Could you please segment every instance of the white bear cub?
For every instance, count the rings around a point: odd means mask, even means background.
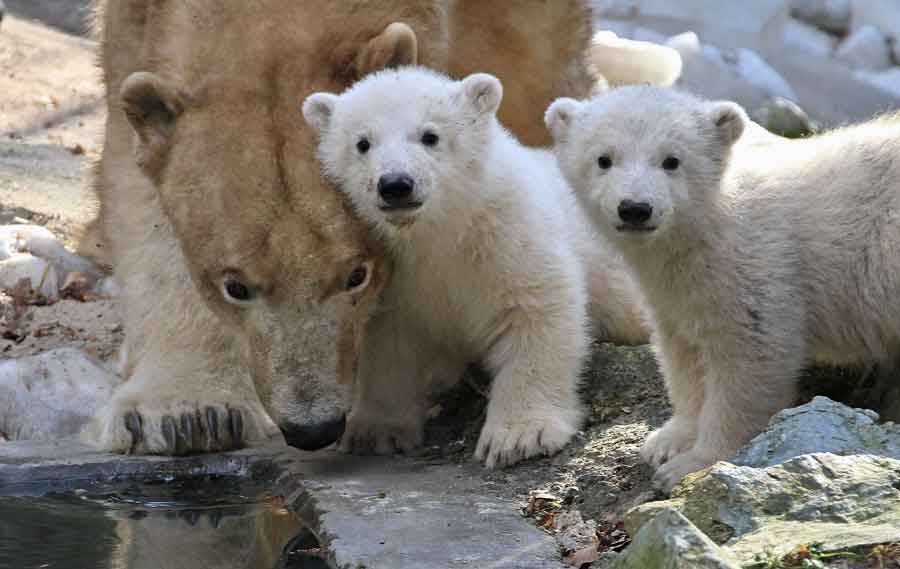
[[[378,312],[366,330],[355,393],[341,445],[345,451],[388,453],[420,446],[429,396],[459,380],[468,362],[480,361],[494,376],[485,422],[475,454],[490,467],[507,465],[528,457],[558,452],[578,430],[581,414],[575,386],[589,345],[585,275],[575,244],[583,228],[571,217],[578,207],[550,152],[526,149],[501,127],[496,117],[503,93],[500,82],[493,76],[477,73],[460,82],[421,67],[379,72],[363,80],[341,95],[320,93],[309,96],[303,107],[305,118],[320,134],[319,156],[327,174],[346,193],[358,213],[374,225],[391,249],[395,268]]]
[[[598,227],[621,249],[646,298],[658,354],[675,415],[646,441],[641,454],[658,468],[657,481],[669,489],[686,475],[728,457],[764,428],[774,413],[795,403],[797,377],[807,363],[874,364],[896,370],[900,347],[900,118],[893,116],[800,141],[761,135],[739,106],[726,102],[705,102],[683,93],[651,87],[621,88],[584,103],[562,98],[549,107],[545,120],[553,134],[560,166]]]

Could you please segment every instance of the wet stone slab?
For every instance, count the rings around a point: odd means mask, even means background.
[[[0,498],[28,496],[34,498],[64,493],[77,496],[107,484],[154,484],[154,496],[164,495],[165,485],[187,480],[239,480],[265,489],[268,495],[293,513],[300,527],[308,527],[326,553],[332,567],[355,569],[388,569],[479,567],[532,569],[562,568],[555,542],[520,516],[514,503],[499,490],[486,488],[479,465],[428,461],[401,457],[351,457],[331,452],[306,453],[277,444],[249,450],[181,458],[117,456],[99,453],[76,443],[63,441],[54,443],[0,443]],[[133,549],[142,543],[158,555],[169,544],[185,553],[190,547],[192,554],[178,557],[195,565],[204,559],[204,547],[214,559],[221,559],[224,551],[237,546],[236,540],[208,533],[208,523],[185,524],[181,516],[167,515],[165,523],[151,519],[128,531],[127,543]],[[131,550],[124,567],[141,568],[145,558]],[[260,536],[273,534],[272,521],[255,530]],[[241,551],[259,546],[244,539]],[[150,534],[141,541],[134,538],[141,532]],[[181,563],[170,560],[168,567],[181,567]],[[191,513],[186,519],[196,522],[198,517]],[[286,567],[280,560],[270,567]],[[283,533],[285,525],[281,522],[276,528]],[[256,568],[264,558],[257,555]],[[174,529],[170,525],[180,523],[184,526]],[[313,567],[302,564],[289,567]]]

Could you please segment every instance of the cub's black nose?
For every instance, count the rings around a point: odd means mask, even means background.
[[[413,207],[420,204],[413,202],[413,192],[415,184],[414,180],[406,174],[386,174],[380,177],[377,187],[379,195],[387,208],[404,208]]]
[[[626,223],[634,225],[639,225],[645,223],[651,218],[653,209],[651,205],[645,202],[636,202],[626,199],[621,202],[618,207],[618,213],[621,220]]]
[[[304,450],[312,451],[321,449],[337,441],[344,432],[346,425],[346,419],[344,415],[340,417],[313,424],[291,425],[281,428],[288,445]]]

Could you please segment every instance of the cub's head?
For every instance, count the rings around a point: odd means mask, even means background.
[[[328,176],[347,194],[358,212],[386,233],[411,224],[431,211],[440,211],[446,192],[458,190],[460,176],[476,176],[492,131],[496,124],[496,113],[502,98],[502,86],[494,76],[477,73],[459,82],[424,68],[407,67],[399,70],[388,70],[369,76],[342,94],[316,93],[305,99],[303,110],[306,120],[321,135],[318,154]]]
[[[613,240],[644,244],[664,236],[675,226],[687,227],[703,214],[708,200],[715,198],[732,146],[742,134],[747,120],[745,113],[738,105],[728,102],[705,102],[684,93],[667,89],[641,86],[620,88],[585,102],[564,98],[556,101],[547,110],[545,121],[555,141],[555,152],[562,171],[599,228]]]

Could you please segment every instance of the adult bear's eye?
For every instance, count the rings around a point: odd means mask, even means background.
[[[610,169],[612,166],[612,158],[608,155],[601,155],[598,159],[598,165],[601,169],[606,170]]]
[[[348,276],[345,282],[345,290],[349,292],[363,289],[369,283],[370,275],[371,262],[367,261],[355,267]]]
[[[421,140],[422,144],[429,147],[433,147],[437,145],[439,141],[439,136],[433,132],[427,131],[422,135]]]
[[[668,171],[672,171],[677,170],[680,165],[680,161],[677,157],[671,156],[667,156],[662,163],[662,168]]]
[[[359,153],[363,154],[367,153],[371,146],[370,142],[367,138],[363,137],[357,142],[356,147]]]
[[[225,281],[223,286],[226,299],[235,303],[245,303],[253,300],[255,294],[251,287],[240,281],[232,278]]]

